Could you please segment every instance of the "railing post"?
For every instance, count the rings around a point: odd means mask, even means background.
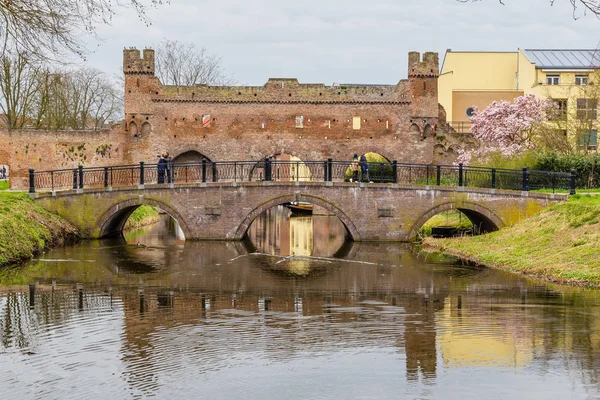
[[[430,185],[429,184],[430,165],[428,163],[426,166],[426,185]]]
[[[167,183],[169,184],[173,183],[173,178],[172,176],[174,172],[173,167],[173,165],[171,161],[169,161],[167,165]]]
[[[234,182],[237,182],[237,163],[238,162],[234,161]]]
[[[491,189],[495,189],[496,187],[496,169],[494,168],[492,168],[491,173],[492,174],[491,179]]]
[[[436,167],[436,186],[440,186],[441,184],[441,167],[442,166],[438,165]]]
[[[206,167],[207,167],[206,163],[206,159],[203,158],[202,160],[201,171],[202,183],[205,183],[206,181]]]
[[[51,191],[54,192],[54,171],[51,171]]]
[[[522,172],[523,173],[522,180],[522,191],[529,191],[529,175],[527,167],[523,167]]]
[[[333,176],[332,169],[333,164],[332,166],[333,161],[332,158],[328,158],[327,163],[327,175],[328,179],[327,180],[331,182],[332,180],[332,174]]]
[[[396,184],[398,183],[397,174],[397,160],[393,160],[392,163],[392,181],[395,185]]]
[[[460,187],[464,186],[463,185],[463,164],[461,163],[460,162],[458,166],[459,168],[458,185]]]
[[[139,185],[144,185],[144,162],[142,161],[140,161],[140,170],[139,181]]]
[[[109,170],[108,167],[104,167],[104,186],[105,188],[108,187],[109,174],[108,173]]]
[[[264,162],[265,176],[265,181],[271,181],[271,161],[269,158],[265,158]]]
[[[575,195],[576,193],[576,189],[575,185],[576,181],[576,173],[574,169],[571,170],[570,183],[570,195]]]
[[[35,182],[34,173],[34,169],[29,169],[29,193],[35,193]]]
[[[77,168],[74,168],[73,171],[73,189],[76,190],[78,186],[77,183]]]
[[[327,181],[328,179],[327,172],[328,168],[328,164],[327,161],[324,161],[323,164],[324,177],[324,181]]]
[[[83,189],[84,185],[84,179],[83,170],[83,166],[81,165],[78,166],[79,176],[79,189]]]
[[[212,182],[217,182],[217,169],[216,162],[211,162],[212,166]]]

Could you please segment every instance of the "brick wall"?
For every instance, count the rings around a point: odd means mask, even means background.
[[[12,187],[25,187],[28,168],[42,169],[73,168],[80,164],[87,166],[112,165],[123,163],[154,162],[158,153],[168,151],[172,157],[193,150],[212,160],[253,160],[280,153],[290,154],[305,160],[350,159],[354,153],[375,152],[398,162],[431,163],[434,159],[434,138],[439,115],[437,95],[438,58],[436,53],[425,53],[422,60],[419,53],[409,53],[409,77],[393,85],[344,85],[302,84],[292,78],[271,78],[262,86],[242,86],[226,87],[199,85],[188,87],[162,85],[154,73],[154,51],[146,48],[142,55],[138,49],[124,50],[123,67],[125,78],[125,121],[109,130],[95,131],[16,131],[0,130],[0,140],[7,145],[0,152],[0,163],[5,162],[12,168]]]

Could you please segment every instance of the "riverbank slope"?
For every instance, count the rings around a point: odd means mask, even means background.
[[[577,195],[570,198],[567,202],[550,207],[531,218],[497,232],[479,236],[447,239],[426,238],[422,246],[425,251],[440,251],[479,264],[525,274],[560,283],[600,286],[600,196],[581,196]]]
[[[32,257],[45,249],[58,246],[78,240],[79,234],[76,228],[66,221],[55,215],[48,212],[34,203],[25,193],[2,192],[0,196],[0,266],[18,262]]]
[[[158,210],[152,206],[146,205],[142,205],[134,210],[127,220],[124,227],[125,230],[130,229],[134,229],[154,224],[160,220],[160,216]]]

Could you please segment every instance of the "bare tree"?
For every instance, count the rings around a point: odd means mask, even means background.
[[[600,0],[561,0],[564,1],[569,1],[573,8],[573,18],[577,19],[581,14],[581,9],[583,12],[583,16],[589,12],[596,16],[596,17],[600,18]],[[477,2],[484,0],[455,0],[462,3]],[[553,6],[558,0],[548,0],[550,5]],[[505,5],[505,0],[497,0],[500,4]]]
[[[31,62],[29,58],[23,53],[18,53],[14,54],[6,54],[0,58],[0,108],[4,114],[5,124],[9,129],[22,128],[29,122],[29,118],[35,107],[35,101],[40,85],[41,80],[44,73],[43,67],[38,64]]]
[[[98,25],[110,23],[118,8],[125,7],[133,8],[140,19],[149,25],[149,21],[145,13],[148,7],[167,3],[169,0],[0,0],[0,54],[4,54],[7,48],[15,47],[28,54],[30,58],[38,57],[42,59],[55,58],[60,58],[65,52],[77,54],[83,58],[85,50],[82,39],[84,33],[96,35]]]
[[[30,60],[27,56],[21,53],[6,53],[0,60],[0,107],[6,127],[13,129],[28,127],[46,129],[97,129],[106,126],[109,122],[122,119],[123,111],[122,92],[106,74],[91,68],[82,68],[71,70],[51,70],[44,64]]]
[[[73,71],[57,72],[47,75],[46,80],[41,90],[38,105],[37,127],[49,129],[96,129],[101,128],[111,121],[122,118],[122,100],[114,83],[103,72],[90,68],[83,68]]]
[[[186,44],[176,41],[165,40],[156,48],[156,71],[158,76],[162,83],[167,85],[190,86],[198,84],[221,85],[233,84],[233,80],[224,73],[221,67],[221,58],[208,53],[205,48],[197,49],[193,43]]]

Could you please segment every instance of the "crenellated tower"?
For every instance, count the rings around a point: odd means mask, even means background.
[[[123,54],[123,72],[126,74],[145,74],[154,75],[155,71],[155,51],[152,49],[145,49],[143,52],[143,57],[141,57],[140,50],[133,48],[131,49],[124,49]]]
[[[422,59],[419,52],[409,52],[408,74],[412,95],[412,105],[411,116],[413,124],[413,129],[418,128],[423,137],[432,136],[437,125],[439,115],[438,98],[439,61],[438,53],[432,52],[425,52]]]
[[[159,81],[155,74],[155,53],[153,49],[144,49],[142,54],[139,49],[131,48],[123,50],[123,71],[125,79],[124,95],[125,117],[125,131],[135,137],[140,137],[147,136],[152,130],[152,122],[151,117],[153,114],[152,96],[159,95],[161,86]]]

